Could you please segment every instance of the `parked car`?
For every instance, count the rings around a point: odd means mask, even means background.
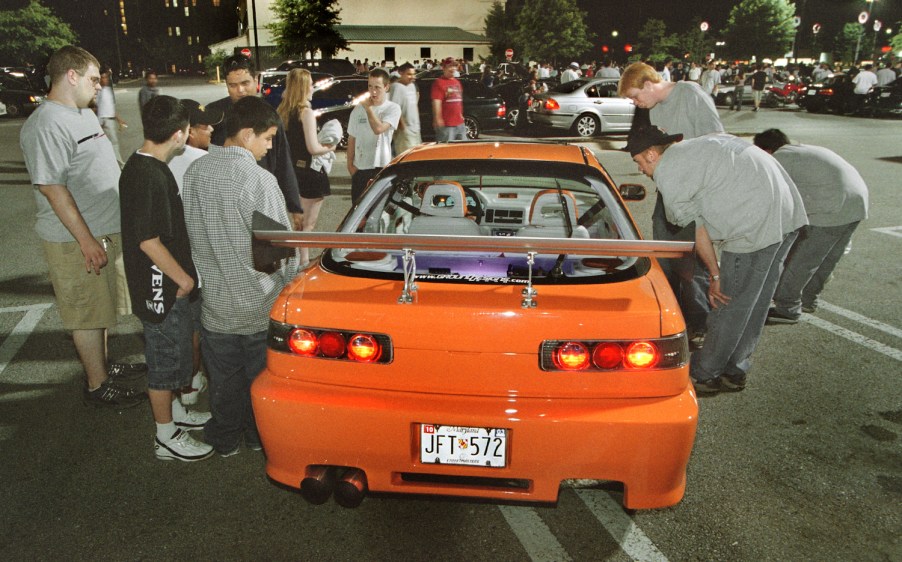
[[[603,133],[629,131],[635,109],[632,101],[617,95],[617,79],[580,78],[557,86],[545,93],[536,95],[528,110],[529,122],[543,126],[569,131],[581,137],[590,137]]]
[[[824,81],[808,85],[800,94],[798,105],[810,112],[816,113],[827,111],[843,114],[851,111],[854,106],[853,95],[854,86],[851,77],[844,73],[837,73],[831,75]]]
[[[295,68],[305,68],[313,72],[330,75],[335,77],[355,75],[356,71],[355,65],[347,59],[294,59],[284,61],[274,70],[285,71],[289,71]]]
[[[720,84],[715,95],[715,104],[717,105],[730,107],[734,105],[736,95],[735,90],[735,85],[731,84]],[[765,83],[765,88],[762,95],[761,101],[761,105],[767,107],[777,107],[777,100],[771,88],[778,85],[769,76]],[[752,79],[751,75],[747,75],[744,84],[743,97],[742,101],[743,105],[753,105],[754,101],[752,86]]]
[[[7,113],[10,117],[21,117],[26,116],[36,109],[45,99],[45,94],[40,91],[32,89],[26,82],[17,79],[7,74],[0,74],[0,100],[6,105]]]
[[[276,109],[280,104],[285,87],[285,81],[288,71],[278,71],[269,70],[261,72],[258,76],[258,89],[263,99]],[[311,77],[314,83],[314,99],[312,103],[314,108],[321,107],[327,107],[331,105],[339,105],[348,100],[343,98],[339,99],[334,99],[326,95],[317,96],[317,90],[322,89],[327,84],[331,84],[335,79],[330,75],[315,72],[311,72]],[[362,90],[366,90],[366,80]]]
[[[510,127],[516,127],[519,118],[523,100],[521,99],[529,83],[528,79],[513,78],[509,77],[493,85],[491,89],[503,99],[507,108],[507,119]],[[545,79],[539,80],[538,86],[550,89],[558,84],[557,78],[552,79]],[[531,99],[525,101],[526,108],[531,101]]]
[[[463,110],[468,139],[478,139],[482,133],[503,130],[506,126],[506,106],[503,100],[479,82],[466,79],[461,79],[464,95]],[[431,88],[434,79],[416,80],[420,96],[418,106],[421,125],[421,135],[424,140],[434,139],[435,133],[432,124]],[[331,119],[336,119],[343,125],[346,134],[348,121],[353,106],[366,97],[366,80],[362,80],[364,92],[343,105],[318,109],[317,122],[319,126]],[[347,143],[347,134],[339,147],[345,147]]]
[[[6,115],[7,113],[7,109],[5,105],[1,101],[0,104],[0,116]]]
[[[640,199],[646,194],[641,184],[616,187],[592,150],[562,143],[466,142],[421,145],[398,157],[377,175],[335,233],[255,232],[257,238],[284,246],[308,245],[328,249],[283,290],[270,313],[267,367],[252,384],[252,400],[270,477],[319,504],[333,495],[340,506],[357,506],[368,491],[408,494],[464,496],[504,501],[556,502],[562,484],[577,479],[623,482],[623,504],[630,509],[659,508],[680,502],[686,485],[686,469],[696,433],[698,406],[688,375],[689,354],[684,321],[669,285],[654,257],[674,256],[692,249],[692,242],[643,241],[621,197]]]
[[[868,95],[865,105],[864,112],[865,114],[877,117],[894,116],[902,116],[902,79],[898,78],[888,85],[880,86],[875,86]]]

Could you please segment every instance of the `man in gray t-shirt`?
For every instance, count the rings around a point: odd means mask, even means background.
[[[807,145],[791,145],[787,136],[778,129],[769,129],[755,136],[754,141],[757,146],[772,154],[797,185],[803,199],[809,223],[801,232],[788,258],[774,297],[774,306],[768,313],[768,324],[795,324],[803,312],[813,312],[817,310],[818,297],[830,275],[844,254],[852,235],[862,220],[867,218],[868,190],[864,180],[855,168],[837,154],[823,147]]]
[[[664,82],[653,67],[643,63],[634,63],[625,70],[619,84],[618,91],[619,95],[632,99],[638,108],[648,110],[648,122],[670,134],[680,134],[688,140],[712,133],[723,133],[724,129],[711,96],[705,93],[697,83],[688,81]],[[707,301],[708,283],[706,272],[693,255],[680,258],[658,260],[677,298],[686,321],[691,343],[696,348],[703,343],[710,308]],[[656,240],[685,241],[694,240],[696,228],[691,224],[682,229],[669,223],[665,216],[663,203],[659,192],[652,217],[653,235]],[[643,123],[634,121],[634,128]]]
[[[789,176],[775,159],[746,141],[728,134],[713,134],[680,142],[682,135],[667,135],[654,126],[631,132],[627,147],[640,172],[654,179],[662,195],[668,218],[680,226],[695,223],[696,251],[712,276],[708,296],[712,308],[704,347],[691,356],[690,376],[698,393],[743,389],[751,366],[751,356],[759,340],[784,259],[797,235],[797,230],[807,223],[801,197]],[[722,251],[719,264],[713,242],[718,242]]]
[[[147,396],[114,383],[111,378],[135,367],[121,364],[106,365],[106,330],[116,324],[120,300],[117,288],[117,273],[115,263],[121,249],[118,183],[120,171],[111,143],[104,134],[96,116],[88,107],[100,89],[99,63],[90,53],[77,47],[66,46],[53,53],[47,68],[52,81],[52,88],[45,102],[29,118],[20,131],[20,144],[35,192],[37,208],[36,231],[41,238],[63,325],[73,333],[73,340],[86,374],[85,403],[120,408],[136,405]]]

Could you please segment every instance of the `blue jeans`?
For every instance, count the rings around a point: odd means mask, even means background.
[[[751,365],[750,357],[756,347],[763,329],[769,307],[782,271],[783,262],[797,236],[797,230],[786,235],[783,241],[751,253],[723,252],[720,261],[721,289],[731,300],[712,309],[708,317],[707,334],[703,348],[692,355],[690,365],[690,374],[693,379],[702,381],[711,380],[722,375],[747,375]]]
[[[145,355],[148,367],[148,388],[152,390],[176,390],[191,383],[193,372],[193,343],[194,317],[199,314],[201,303],[200,297],[192,302],[185,296],[176,300],[163,322],[157,323],[142,321],[145,340]]]
[[[774,303],[777,311],[787,317],[800,318],[802,306],[816,307],[819,296],[827,280],[841,258],[852,235],[859,224],[859,220],[850,224],[832,227],[804,226],[786,261],[785,267],[774,295]]]
[[[204,426],[204,439],[219,453],[232,452],[240,443],[243,436],[248,444],[258,444],[260,440],[250,400],[250,386],[266,365],[266,351],[267,331],[247,335],[227,334],[212,332],[204,328],[201,333],[202,354],[210,381],[210,402],[212,417]]]
[[[457,126],[448,126],[435,128],[436,142],[446,142],[454,140],[467,140],[467,132],[465,124],[462,124]]]
[[[710,308],[707,296],[709,285],[707,270],[694,253],[678,258],[662,258],[658,261],[676,297],[687,325],[689,334],[705,331]],[[682,228],[669,223],[666,219],[662,198],[659,193],[652,216],[653,228],[653,236],[655,240],[676,241],[695,241],[695,222]]]

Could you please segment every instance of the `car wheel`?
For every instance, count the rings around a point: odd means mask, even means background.
[[[578,117],[573,126],[573,130],[579,137],[591,137],[596,135],[600,132],[601,128],[600,122],[597,116],[590,114],[583,114]]]
[[[722,102],[721,104],[732,108],[734,104],[735,98],[734,94],[732,93],[728,93],[723,96]]]
[[[806,108],[809,113],[821,113],[820,108],[819,108],[814,105],[808,105]]]
[[[516,128],[519,115],[519,109],[512,109],[507,113],[508,125],[512,128]]]
[[[473,117],[465,116],[464,122],[466,129],[466,134],[468,139],[474,140],[479,138],[480,133],[479,124],[477,120]]]
[[[7,115],[12,118],[20,117],[23,113],[22,108],[16,104],[8,104],[7,107]]]

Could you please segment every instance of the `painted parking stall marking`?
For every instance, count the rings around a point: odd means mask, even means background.
[[[615,501],[609,494],[602,490],[584,489],[575,489],[574,491],[598,520],[618,543],[623,551],[635,561],[662,562],[667,562],[667,558],[641,530],[624,511],[620,504]]]
[[[563,562],[573,560],[548,527],[533,508],[512,506],[497,506],[533,562]]]
[[[902,226],[898,226],[894,227],[889,227],[873,228],[870,230],[877,232],[894,236],[902,238]]]
[[[4,371],[19,350],[24,344],[43,316],[48,309],[54,305],[51,303],[42,303],[34,305],[0,308],[0,314],[25,312],[25,316],[21,319],[13,329],[10,334],[0,345],[0,376]]]

